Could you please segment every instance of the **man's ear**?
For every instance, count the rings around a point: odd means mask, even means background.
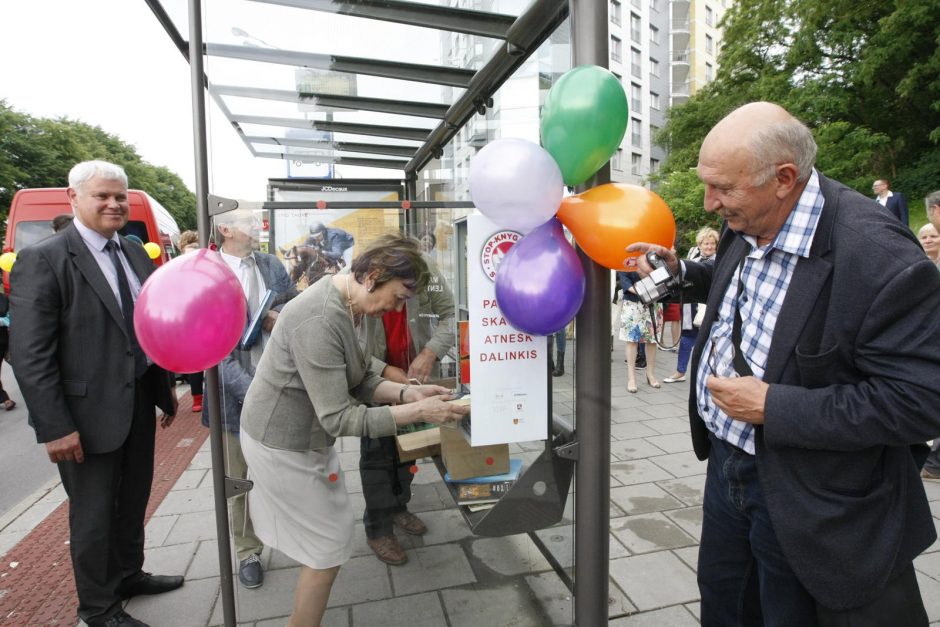
[[[778,198],[783,198],[789,195],[798,184],[799,175],[799,171],[796,165],[791,163],[784,163],[776,166],[775,176],[776,184],[776,194]]]

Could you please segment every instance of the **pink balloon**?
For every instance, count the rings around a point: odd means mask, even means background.
[[[247,319],[246,299],[238,278],[222,259],[218,252],[203,249],[196,252],[177,257],[154,272],[143,286],[135,304],[134,323],[138,340],[143,351],[157,364],[167,370],[177,373],[191,373],[201,371],[216,365],[233,350],[242,335]]]

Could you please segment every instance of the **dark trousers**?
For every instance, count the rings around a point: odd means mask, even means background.
[[[192,396],[203,395],[204,374],[203,371],[187,374],[185,376],[190,386]]]
[[[85,454],[84,463],[62,462],[58,464],[61,478],[69,499],[70,549],[79,602],[78,615],[87,622],[106,620],[121,607],[120,592],[139,578],[144,561],[144,520],[151,489],[154,463],[155,411],[151,369],[136,384],[132,425],[127,438],[118,450],[100,454]]]
[[[8,327],[0,326],[0,364],[4,358],[5,359],[9,346],[9,332]],[[0,381],[0,403],[5,403],[9,398],[8,394],[5,391],[2,386],[2,381]]]
[[[360,457],[360,473],[366,506],[363,521],[367,537],[371,539],[392,535],[394,526],[392,518],[395,514],[406,510],[411,497],[411,484],[413,476],[410,470],[412,463],[400,463],[394,436],[371,438],[363,436],[361,440]]]
[[[769,516],[758,479],[756,458],[710,434],[711,450],[708,462],[703,511],[703,526],[699,554],[698,579],[701,595],[701,623],[704,627],[749,626],[812,627],[817,625],[815,602],[796,577],[780,547]]]

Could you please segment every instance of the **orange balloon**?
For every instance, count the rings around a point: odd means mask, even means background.
[[[635,185],[612,183],[598,186],[563,200],[556,217],[572,232],[577,243],[589,257],[602,266],[616,270],[635,270],[635,259],[640,253],[625,251],[626,247],[637,242],[655,243],[670,249],[674,244],[676,227],[672,212],[659,195],[645,188]]]

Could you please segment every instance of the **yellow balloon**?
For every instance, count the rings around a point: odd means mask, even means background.
[[[0,267],[3,271],[10,272],[13,266],[16,259],[16,252],[7,252],[0,255]]]
[[[143,247],[151,259],[157,259],[161,254],[161,248],[158,244],[151,242],[147,242]]]

